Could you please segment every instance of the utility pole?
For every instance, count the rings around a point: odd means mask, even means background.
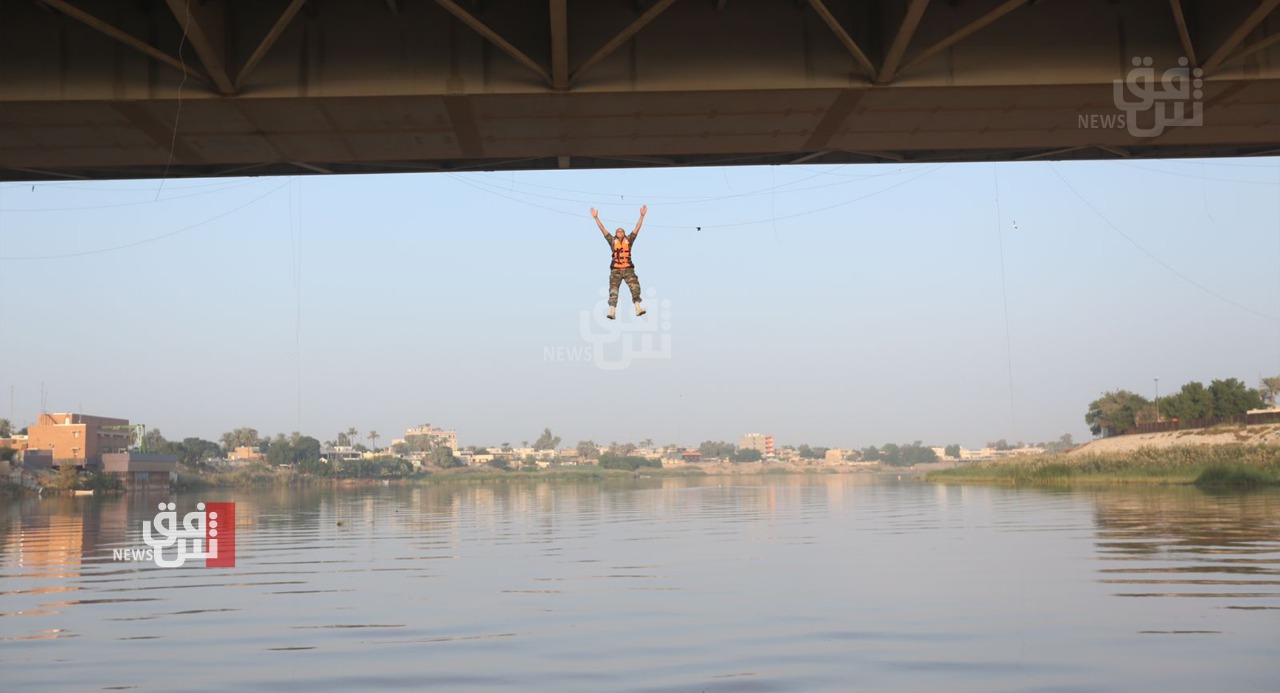
[[[1158,385],[1159,377],[1154,377],[1155,385],[1155,411],[1156,419],[1157,423],[1160,422],[1159,405],[1159,394]]]

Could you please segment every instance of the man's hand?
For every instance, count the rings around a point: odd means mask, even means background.
[[[640,210],[640,214],[632,234],[632,240],[634,240],[636,234],[640,231],[647,213],[647,205],[643,205]]]
[[[590,208],[590,213],[602,234],[609,238],[609,233],[602,222],[599,218],[599,214],[597,209],[593,207],[594,208]]]

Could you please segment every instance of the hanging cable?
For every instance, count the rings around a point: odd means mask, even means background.
[[[1122,161],[1117,161],[1120,165],[1148,172],[1158,173],[1166,175],[1203,180],[1208,180],[1238,184],[1244,184],[1274,186],[1278,185],[1276,181],[1250,180],[1206,175],[1203,171],[1199,174],[1178,172],[1138,165],[1130,162]],[[1270,167],[1252,167],[1262,169],[1267,169]]]
[[[886,176],[901,175],[907,171],[900,167],[891,171],[861,176],[837,176],[846,180],[837,182],[799,188],[788,187],[825,175],[833,175],[826,171],[821,171],[797,180],[745,192],[711,196],[652,196],[632,194],[633,198],[640,198],[648,201],[670,199],[676,201],[652,203],[665,207],[692,204],[699,204],[755,196],[767,193],[784,193],[802,192],[846,185],[855,181],[868,180]],[[555,190],[585,196],[581,199],[517,190],[513,190],[511,186],[498,184],[484,179],[469,178],[473,182],[503,192],[546,200],[570,202],[585,204],[593,203],[597,200],[612,197],[615,193],[596,192],[562,188],[522,182],[518,185]],[[449,173],[452,178],[461,174]]]
[[[0,257],[1,261],[25,261],[62,259],[87,256],[98,254],[118,251],[160,241],[209,224],[231,215],[277,192],[288,185],[287,181],[246,202],[231,209],[204,220],[163,234],[116,246],[76,252],[41,255]]]
[[[1141,245],[1112,222],[1086,198],[1059,172],[1054,164],[1050,161],[1049,168],[1077,198],[1087,207],[1108,227],[1139,251],[1160,266],[1175,276],[1204,293],[1241,310],[1269,320],[1280,322],[1280,318],[1245,306],[1205,286],[1167,263]]]
[[[921,171],[907,179],[881,189],[840,202],[825,206],[778,217],[712,225],[699,225],[703,230],[744,226],[779,220],[786,220],[845,206],[864,200],[913,182],[942,168],[943,164],[936,164]],[[578,212],[573,212],[521,199],[462,177],[454,177],[452,179],[493,195],[525,205],[576,218],[582,215]],[[647,223],[646,228],[690,229],[692,224],[670,225]]]
[[[771,228],[776,241],[780,245],[780,238],[777,231],[776,205],[776,186],[772,186],[770,192],[770,202]],[[771,184],[775,182],[775,169],[771,165],[770,169],[771,179]]]
[[[161,200],[147,200],[87,206],[73,207],[18,208],[11,208],[5,211],[28,213],[62,212],[69,211],[92,211],[122,207],[159,204],[188,198],[214,194],[259,183],[260,179],[250,179],[250,180],[226,184],[216,189],[182,195],[177,195]]]
[[[1006,360],[1010,406],[1010,419],[1011,427],[1016,433],[1016,413],[1012,359],[1011,334],[1008,301],[1007,278],[1004,255],[1002,217],[999,189],[998,164],[993,164],[994,199],[996,214],[996,227],[998,243],[1003,310],[1006,341]]]
[[[191,18],[190,0],[187,0],[185,9],[186,17],[183,27],[183,31],[178,50],[178,56],[182,69],[182,78],[179,85],[177,95],[177,106],[171,138],[171,146],[163,173],[158,187],[156,191],[155,200],[158,200],[163,189],[173,160],[183,103],[183,89],[187,81],[188,73],[183,52],[188,35]]]
[[[295,361],[296,383],[297,430],[302,431],[302,374],[301,351],[302,281],[302,246],[303,228],[301,220],[301,193],[298,187],[298,181],[295,176],[289,180],[290,188],[288,202],[290,218],[289,229],[291,245],[291,260],[295,309]]]

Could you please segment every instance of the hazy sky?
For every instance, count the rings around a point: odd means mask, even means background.
[[[1168,393],[1187,381],[1280,374],[1280,159],[1238,160],[770,167],[241,179],[0,184],[0,414],[23,426],[36,418],[44,387],[47,409],[124,417],[174,437],[215,437],[236,426],[251,426],[266,434],[299,430],[326,441],[348,427],[379,431],[383,443],[424,422],[458,429],[462,445],[533,441],[546,425],[566,440],[696,442],[773,432],[780,443],[849,446],[920,440],[933,444],[1088,437],[1083,417],[1088,402],[1109,388]],[[631,229],[644,202],[651,211],[633,254],[653,312],[654,340],[669,339],[669,358],[644,358],[610,371],[589,360],[579,314],[597,308],[610,257],[587,212],[595,204],[608,225]],[[635,326],[624,284],[620,326]]]

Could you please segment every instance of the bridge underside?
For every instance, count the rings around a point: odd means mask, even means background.
[[[1280,0],[253,0],[0,0],[0,180],[711,165],[1265,155],[1280,151]],[[1136,135],[1117,116],[1152,118],[1173,92],[1148,93],[1154,108],[1126,113],[1116,106],[1112,80],[1124,79],[1135,57],[1151,57],[1157,77],[1184,57],[1203,72],[1202,94],[1181,105],[1202,105],[1201,121]]]

